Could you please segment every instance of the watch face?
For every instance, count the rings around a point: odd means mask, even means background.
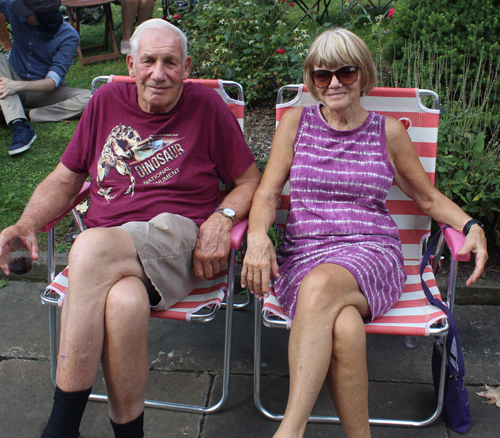
[[[232,209],[228,208],[224,208],[223,212],[227,215],[233,217],[231,216],[235,216],[235,212]]]

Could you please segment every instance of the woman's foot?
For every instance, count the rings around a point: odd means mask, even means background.
[[[122,41],[121,43],[120,52],[125,55],[131,53],[131,50],[130,41]]]

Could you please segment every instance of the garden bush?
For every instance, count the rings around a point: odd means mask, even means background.
[[[474,77],[467,81],[457,79],[451,68],[451,53],[439,56],[436,45],[425,52],[422,43],[407,41],[405,45],[405,56],[402,63],[393,62],[386,79],[388,85],[398,87],[413,87],[434,90],[441,98],[441,115],[438,142],[437,169],[436,185],[442,192],[459,205],[470,215],[481,220],[486,226],[487,237],[490,243],[500,242],[500,116],[498,110],[498,102],[500,95],[500,60],[484,59],[482,50],[478,49],[478,61]],[[461,77],[470,77],[471,57],[465,56],[461,71]]]
[[[278,0],[222,0],[215,2],[199,2],[191,11],[170,9],[169,20],[187,33],[190,54],[193,58],[192,75],[199,77],[233,80],[243,85],[247,102],[275,97],[278,88],[289,83],[302,82],[302,66],[308,48],[317,33],[298,28],[290,31],[287,22],[288,13],[294,2]]]
[[[456,76],[456,80],[469,80],[475,77],[482,58],[494,61],[500,57],[500,43],[498,39],[500,32],[500,17],[498,13],[499,0],[483,0],[475,3],[468,0],[398,0],[395,4],[395,19],[391,21],[389,37],[385,58],[389,61],[395,60],[402,61],[405,56],[406,42],[410,41],[422,44],[424,51],[436,51],[438,61],[442,57],[448,57],[450,71]],[[464,76],[464,71],[463,67],[465,62],[469,62],[468,76]]]

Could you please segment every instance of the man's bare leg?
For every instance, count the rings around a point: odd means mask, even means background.
[[[115,284],[109,293],[106,303],[104,349],[102,357],[102,362],[109,401],[110,418],[116,423],[124,424],[136,419],[143,412],[145,392],[149,368],[147,341],[148,337],[148,324],[150,313],[149,297],[142,281],[135,277],[126,277]]]
[[[103,351],[105,326],[105,310],[108,294],[115,284],[127,277],[134,277],[140,280],[146,280],[142,266],[138,259],[134,243],[127,232],[119,228],[97,228],[87,230],[76,240],[70,253],[69,262],[70,269],[69,286],[62,313],[60,344],[56,377],[58,387],[67,392],[80,391],[91,387],[96,375]]]
[[[115,418],[126,423],[112,423],[114,427],[134,431],[133,436],[142,437],[144,390],[147,377],[147,322],[149,318],[149,305],[144,282],[146,278],[137,256],[134,243],[127,232],[118,228],[97,228],[86,231],[77,239],[70,253],[69,286],[62,313],[60,349],[56,376],[57,384],[52,412],[41,438],[57,437],[76,438],[86,403],[102,356],[105,364],[105,372],[111,381],[110,408]],[[130,367],[113,367],[121,361],[112,357],[125,336],[130,336],[128,348],[122,352],[123,364],[130,363]],[[113,390],[120,379],[127,382],[137,379],[138,387],[131,393],[125,385],[121,391]],[[126,331],[116,338],[111,332],[120,329],[127,326]],[[126,420],[139,410],[139,414],[131,422]],[[123,354],[130,354],[131,350],[135,351],[127,359],[123,361]],[[138,307],[135,309],[126,309],[127,305]],[[122,328],[117,323],[117,319],[121,319]],[[124,397],[129,399],[126,404],[122,401]],[[110,373],[110,363],[113,369]]]

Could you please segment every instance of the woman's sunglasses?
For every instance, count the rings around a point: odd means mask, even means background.
[[[315,70],[310,72],[314,85],[319,88],[325,88],[329,86],[334,75],[335,75],[339,82],[345,85],[350,85],[355,83],[358,78],[358,74],[359,66],[344,66],[335,71],[333,71],[322,69]]]

